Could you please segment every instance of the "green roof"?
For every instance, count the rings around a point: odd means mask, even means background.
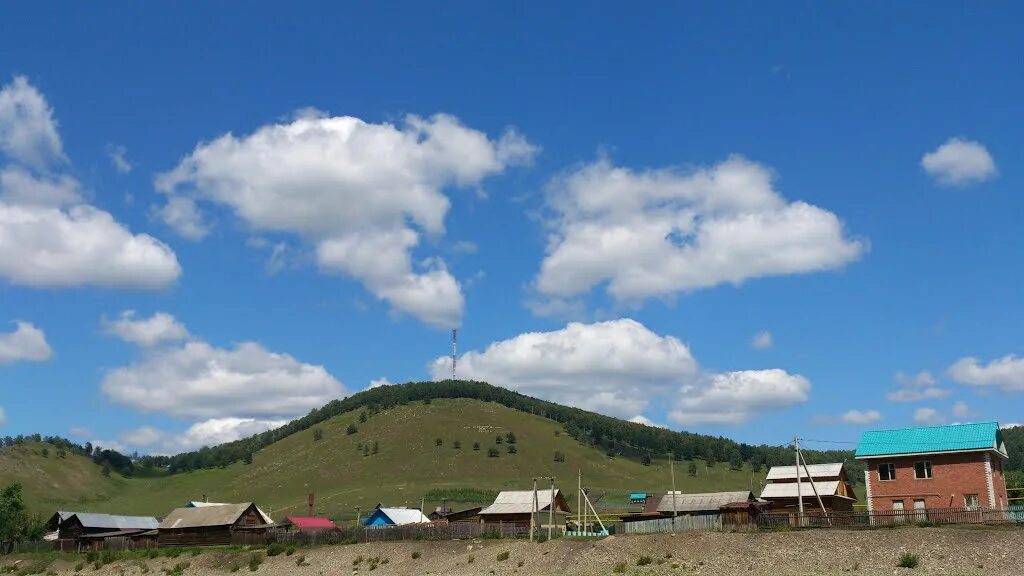
[[[1005,449],[998,423],[989,422],[985,423],[963,424],[864,432],[858,445],[855,456],[859,458],[894,455],[960,451],[995,450],[1005,455]]]

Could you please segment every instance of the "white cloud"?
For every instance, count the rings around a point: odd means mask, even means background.
[[[152,289],[166,287],[179,277],[181,270],[173,251],[163,243],[145,234],[135,235],[106,212],[84,203],[78,182],[72,177],[51,172],[52,164],[65,161],[51,112],[42,95],[22,77],[0,89],[0,146],[10,163],[0,167],[0,275],[15,284],[37,287],[60,287],[82,285]]]
[[[811,386],[807,379],[799,375],[792,375],[780,369],[729,372],[715,374],[701,382],[684,386],[673,408],[669,413],[669,419],[674,423],[685,426],[716,425],[734,425],[746,422],[756,415],[771,410],[780,410],[807,401]]]
[[[136,319],[136,313],[132,310],[126,310],[120,314],[116,320],[109,321],[103,320],[104,327],[107,332],[114,335],[127,342],[146,347],[150,347],[169,342],[175,342],[187,339],[189,335],[187,329],[170,314],[165,312],[157,312],[148,318]]]
[[[46,340],[44,332],[30,323],[18,321],[14,332],[0,332],[0,365],[22,361],[40,362],[50,359],[52,355],[52,350]]]
[[[1011,354],[991,361],[986,364],[981,364],[977,358],[971,357],[962,358],[949,368],[948,373],[953,380],[961,384],[972,386],[980,389],[993,387],[1009,393],[1024,392],[1024,357],[1019,357]]]
[[[841,421],[852,424],[871,424],[879,421],[882,417],[881,413],[876,410],[868,410],[864,411],[856,410],[850,410],[841,415]]]
[[[125,146],[109,145],[107,149],[107,152],[113,166],[120,173],[125,174],[131,172],[133,168],[132,164],[127,159],[127,154]]]
[[[39,168],[64,159],[61,142],[52,110],[42,95],[22,76],[15,76],[12,82],[0,89],[0,151],[13,160],[31,166]]]
[[[465,240],[461,240],[454,243],[451,248],[451,252],[458,254],[476,254],[479,249],[477,244],[471,241]]]
[[[464,303],[460,286],[438,258],[414,264],[412,253],[424,232],[435,237],[444,233],[444,220],[451,203],[443,191],[449,186],[479,186],[483,179],[516,164],[528,162],[537,151],[522,136],[511,130],[495,141],[446,114],[423,118],[408,115],[401,124],[371,124],[354,117],[329,117],[315,111],[302,114],[290,123],[267,125],[242,138],[228,133],[209,143],[202,143],[175,168],[157,179],[157,187],[173,198],[183,196],[227,206],[252,229],[295,233],[314,244],[320,269],[357,278],[377,297],[432,325],[450,327],[459,324]]]
[[[946,423],[946,418],[939,412],[936,409],[928,407],[922,407],[915,410],[913,414],[913,421],[918,424],[927,425],[938,425]]]
[[[1012,428],[1017,427],[1024,426],[1024,424],[1020,423],[1008,423],[1000,425],[1003,430],[1004,429]]]
[[[6,414],[3,407],[1,405],[0,407],[0,427],[4,426],[5,425],[7,421]]]
[[[907,374],[903,372],[898,372],[893,376],[900,389],[887,393],[886,397],[889,401],[896,402],[910,403],[945,398],[951,394],[950,390],[940,387],[934,376],[929,371],[921,371],[915,374]]]
[[[172,433],[147,426],[124,432],[118,435],[118,442],[131,449],[144,450],[153,454],[174,454],[198,449],[207,446],[213,446],[241,439],[283,426],[288,420],[261,420],[249,418],[215,418],[194,423],[181,433]]]
[[[971,413],[969,406],[963,401],[958,401],[953,405],[952,409],[952,413],[955,418],[963,419],[969,417]]]
[[[580,295],[607,281],[607,292],[620,301],[634,301],[711,287],[723,283],[737,284],[752,278],[836,269],[859,258],[865,249],[863,242],[845,237],[843,225],[835,214],[803,202],[789,202],[773,189],[769,169],[737,156],[715,166],[688,172],[671,169],[637,171],[614,166],[603,159],[553,180],[548,186],[547,203],[554,215],[548,221],[551,231],[546,255],[535,285],[544,296],[563,298]]]
[[[926,172],[942,185],[953,186],[960,186],[978,183],[988,180],[996,175],[996,167],[993,159],[983,144],[973,141],[957,138],[951,138],[937,149],[924,155],[921,161],[921,165]]]
[[[202,239],[210,233],[210,225],[206,223],[194,200],[184,196],[171,196],[163,206],[155,209],[156,216],[179,235],[188,240],[197,241]]]
[[[236,418],[266,420],[295,417],[345,395],[344,387],[322,367],[300,362],[288,354],[274,353],[255,342],[242,342],[229,349],[215,347],[200,340],[194,339],[180,345],[145,349],[142,361],[108,371],[102,380],[101,389],[108,398],[117,403],[143,411],[160,412],[179,417],[201,419]],[[178,323],[171,318],[172,323],[164,323],[164,331],[157,330],[139,338],[139,332],[130,332],[138,341],[145,342],[155,334],[166,334],[168,325],[172,327]]]
[[[385,377],[383,377],[376,379],[372,379],[368,387],[366,388],[367,390],[384,386],[389,386],[394,385],[390,380]]]
[[[457,360],[459,378],[485,381],[530,395],[581,408],[626,418],[642,412],[653,396],[670,394],[696,376],[698,367],[687,346],[674,337],[655,334],[639,323],[629,318],[591,324],[572,323],[557,331],[524,333],[510,339],[493,343],[482,352],[468,351]],[[444,356],[433,361],[429,368],[435,381],[450,378],[450,357]]]
[[[771,332],[767,331],[760,331],[753,337],[751,345],[754,349],[763,350],[773,347],[773,336]]]
[[[660,428],[667,428],[665,425],[656,423],[648,418],[642,415],[637,415],[629,419],[629,421],[635,423],[640,424],[651,427]]]

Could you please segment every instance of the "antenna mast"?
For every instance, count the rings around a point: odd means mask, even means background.
[[[456,380],[457,348],[457,329],[452,329],[452,380]]]

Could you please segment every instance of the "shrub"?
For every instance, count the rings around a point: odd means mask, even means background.
[[[314,441],[318,441],[322,440],[323,436],[323,432],[321,428],[318,427],[313,430],[313,439]]]
[[[624,562],[619,562],[614,566],[613,571],[614,573],[618,574],[625,573],[626,571],[626,563]]]
[[[296,557],[296,566],[302,566],[307,565],[305,561],[305,557],[304,555],[300,555]]]
[[[899,558],[897,563],[897,567],[910,569],[917,568],[920,564],[920,560],[919,555],[908,552],[903,552]]]
[[[461,449],[462,446],[461,441],[457,440],[456,439],[453,443],[453,448],[456,449]]]
[[[496,448],[492,447],[488,449],[488,457],[495,458],[499,457],[499,450]]]
[[[517,453],[517,449],[515,445],[514,445],[509,444],[507,448],[507,452],[510,454],[515,454]]]
[[[514,444],[518,441],[514,433],[510,431],[510,432],[507,433],[505,437],[505,441],[510,444]]]
[[[414,551],[411,555],[412,559],[418,559],[421,557],[421,553],[418,551]]]
[[[479,442],[474,442],[473,446],[473,450],[480,450],[481,447]]]
[[[251,554],[248,564],[249,570],[254,572],[258,570],[263,560],[259,554]]]
[[[556,462],[565,462],[565,454],[559,451],[555,451],[554,453],[553,460]]]
[[[367,414],[365,410],[364,410],[360,412],[359,418],[359,422],[364,424],[367,420]]]
[[[444,441],[440,438],[436,438],[435,441],[435,446],[439,447],[442,446],[443,442]]]
[[[101,569],[103,565],[98,561],[97,561],[93,563],[93,567],[94,571],[97,571]]]
[[[468,565],[473,563],[475,559],[473,555],[470,555],[467,560]]]
[[[95,562],[99,557],[99,553],[93,550],[91,550],[86,553],[86,562],[91,563]]]
[[[353,566],[357,566],[363,562],[364,558],[362,555],[358,555],[352,562]]]
[[[234,573],[241,569],[239,564],[233,564],[230,569],[230,572]]]
[[[284,545],[276,542],[269,545],[266,550],[266,556],[277,556],[285,551]]]
[[[504,442],[504,438],[500,435],[498,435],[497,437],[496,435],[495,443],[497,444],[501,444]]]
[[[650,565],[652,562],[652,558],[649,556],[642,556],[637,560],[636,565],[639,566],[643,566]]]
[[[346,430],[346,434],[351,435],[355,434],[359,431],[354,423],[350,423],[347,427]]]
[[[286,551],[286,555],[289,556],[293,555],[296,551],[296,547],[293,545],[288,547]]]
[[[496,557],[497,561],[504,561],[508,559],[510,555],[509,551],[504,551],[499,553]]]
[[[74,568],[75,572],[80,572],[84,567],[84,563],[80,562],[76,564]]]

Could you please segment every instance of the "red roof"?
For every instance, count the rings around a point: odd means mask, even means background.
[[[317,517],[288,516],[286,521],[299,528],[326,529],[336,528],[335,524],[327,518]]]

